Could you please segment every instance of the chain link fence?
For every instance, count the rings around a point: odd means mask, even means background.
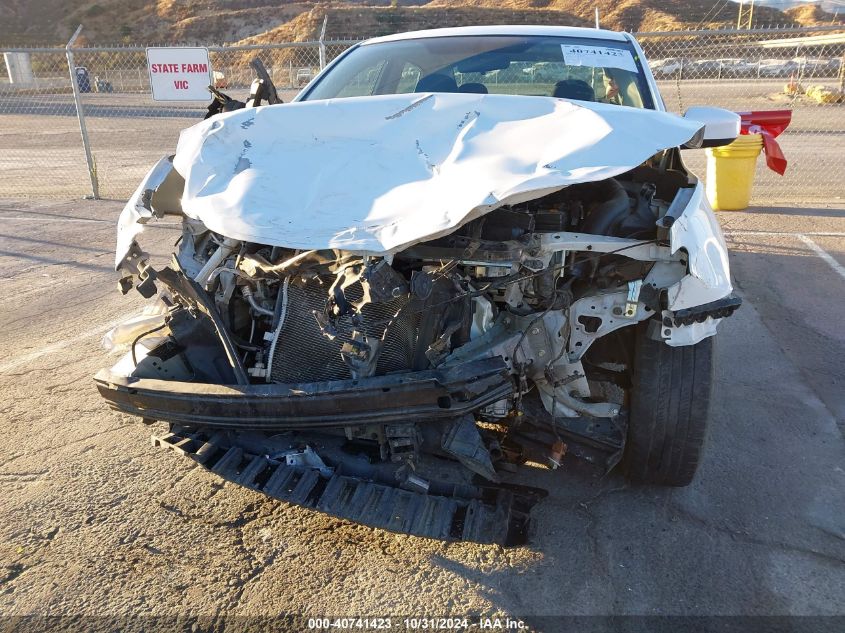
[[[127,198],[149,168],[163,155],[173,151],[180,131],[203,118],[208,102],[153,102],[144,47],[112,47],[108,48],[73,48],[70,62],[64,49],[7,49],[3,55],[6,65],[17,64],[32,71],[20,81],[11,82],[10,72],[0,83],[0,168],[4,175],[0,182],[0,197],[76,197],[92,194],[92,185],[81,137],[71,78],[77,84],[79,103],[91,149],[93,177],[99,198]],[[262,59],[283,100],[288,101],[321,69],[321,60],[330,61],[353,42],[323,44],[316,42],[230,47],[208,47],[215,85],[221,90],[244,97],[254,76],[248,62],[255,57]]]
[[[35,49],[27,51],[17,51],[2,55],[6,66],[0,81],[0,183],[0,196],[49,196],[62,197],[79,196],[91,192],[88,172],[70,80],[69,67],[65,51],[61,49]],[[9,74],[16,72],[12,64],[31,71],[15,84],[11,83]]]
[[[777,139],[790,165],[782,177],[767,168],[763,159],[758,159],[753,202],[770,205],[782,202],[824,202],[845,200],[845,97],[843,93],[843,79],[845,71],[845,43],[842,29],[790,29],[786,30],[710,31],[667,33],[642,33],[637,36],[657,81],[668,110],[678,113],[693,105],[717,106],[738,112],[761,110],[792,110],[792,121],[789,128]],[[696,174],[705,174],[705,151],[686,151],[684,160]]]
[[[79,197],[93,193],[70,78],[77,83],[80,106],[91,147],[92,169],[100,197],[126,199],[154,161],[174,149],[180,130],[202,119],[207,102],[156,102],[151,99],[144,47],[115,47],[66,49],[4,49],[5,68],[0,66],[0,197]],[[692,105],[714,105],[737,111],[792,109],[793,125],[778,139],[791,165],[783,177],[767,170],[763,160],[759,160],[753,203],[766,204],[838,201],[845,195],[845,104],[842,97],[845,47],[841,42],[843,30],[824,28],[803,29],[706,31],[638,34],[669,110],[680,113]],[[209,48],[216,85],[240,99],[248,90],[253,74],[247,62],[257,55],[264,62],[284,101],[289,101],[322,67],[355,42],[350,40]],[[684,156],[695,173],[705,174],[704,150],[686,150]]]

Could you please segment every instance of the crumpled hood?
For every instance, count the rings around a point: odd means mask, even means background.
[[[186,181],[181,205],[185,214],[204,223],[210,230],[235,239],[300,249],[332,248],[383,254],[452,232],[461,225],[500,206],[536,198],[572,184],[609,178],[636,167],[660,150],[681,145],[691,139],[702,125],[667,113],[605,104],[579,103],[545,97],[440,93],[397,95],[304,102],[240,110],[210,119],[182,131],[173,165]]]

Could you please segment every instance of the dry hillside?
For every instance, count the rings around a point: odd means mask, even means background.
[[[592,25],[594,7],[599,6],[604,27],[637,31],[732,26],[736,18],[736,4],[729,2],[714,12],[714,0],[401,0],[393,8],[389,0],[322,2],[277,0],[0,0],[0,44],[40,44],[65,42],[77,24],[84,24],[86,41],[93,43],[173,43],[305,40],[315,36],[324,16],[328,15],[328,33],[330,37],[358,38],[406,30],[452,25],[510,23]],[[817,6],[801,6],[783,12],[762,6],[755,9],[755,25],[830,23],[834,17]]]
[[[811,4],[803,6],[790,8],[784,12],[790,20],[800,24],[827,24],[833,22],[840,22],[839,17],[825,11],[818,5]]]

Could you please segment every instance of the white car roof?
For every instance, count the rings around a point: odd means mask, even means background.
[[[422,30],[401,33],[374,38],[364,41],[363,45],[377,43],[424,38],[474,35],[478,36],[493,35],[544,36],[563,36],[600,39],[615,41],[628,41],[630,36],[624,33],[601,29],[561,26],[520,25],[494,25],[490,26],[473,26]]]

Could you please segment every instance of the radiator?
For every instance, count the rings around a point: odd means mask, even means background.
[[[288,301],[285,319],[281,330],[277,329],[270,378],[271,382],[284,383],[309,382],[350,379],[352,374],[339,353],[343,344],[352,340],[353,324],[351,316],[347,315],[336,319],[338,335],[332,340],[323,335],[313,312],[323,313],[334,276],[304,279],[300,277],[291,280],[288,291]],[[382,303],[368,303],[361,310],[362,319],[357,329],[372,338],[383,339],[384,343],[376,364],[376,375],[409,370],[412,365],[419,315],[410,311],[407,295]],[[350,301],[359,301],[363,294],[360,282],[348,286],[345,292]]]

